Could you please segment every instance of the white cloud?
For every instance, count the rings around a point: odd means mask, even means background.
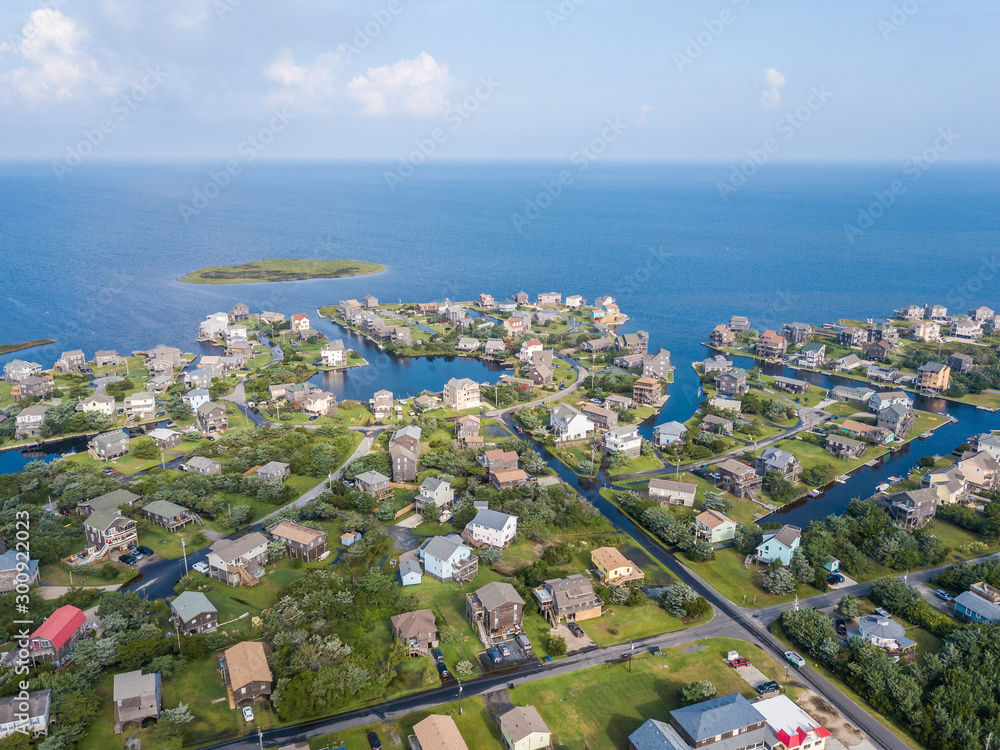
[[[336,81],[336,70],[342,62],[341,55],[334,53],[323,53],[317,56],[313,62],[300,65],[296,63],[290,50],[281,50],[265,71],[268,78],[280,86],[268,96],[269,106],[291,105],[303,109],[317,106],[322,108],[328,100],[337,94]]]
[[[761,93],[761,100],[764,107],[773,109],[777,107],[780,102],[781,90],[784,87],[786,80],[783,74],[775,68],[770,68],[763,70],[764,82],[766,87]]]
[[[446,64],[439,64],[425,51],[410,60],[401,60],[393,64],[368,69],[364,75],[360,75],[351,80],[347,87],[347,93],[362,103],[361,114],[373,117],[400,115],[415,117],[431,116],[444,113],[449,105],[448,94],[456,83]]]
[[[4,52],[13,52],[23,64],[0,74],[0,94],[18,94],[27,99],[37,101],[52,97],[60,99],[70,98],[95,84],[104,93],[114,93],[114,82],[100,71],[96,61],[82,49],[89,38],[88,32],[58,10],[39,9],[32,12],[16,46],[4,45]]]

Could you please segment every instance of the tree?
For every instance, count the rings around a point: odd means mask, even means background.
[[[678,690],[679,698],[682,704],[687,705],[698,703],[714,698],[717,694],[717,689],[709,680],[701,680],[692,682]]]
[[[789,568],[782,566],[778,566],[765,573],[762,579],[762,585],[765,590],[774,595],[783,595],[793,593],[797,588],[797,584],[795,578]]]
[[[845,594],[841,599],[837,606],[836,610],[839,616],[847,620],[854,620],[860,613],[859,604],[859,600],[857,596],[850,594]]]
[[[801,549],[796,549],[793,553],[790,563],[790,571],[796,580],[800,583],[811,583],[815,575],[813,567],[809,564],[808,560]]]
[[[730,501],[725,498],[723,494],[711,491],[706,493],[704,500],[704,508],[707,510],[713,510],[727,515],[731,510],[732,505]]]
[[[192,722],[195,718],[188,705],[182,702],[177,705],[177,707],[163,710],[163,717],[175,725],[184,725]]]
[[[244,525],[250,520],[252,513],[252,507],[247,504],[239,504],[232,507],[229,516],[229,523],[235,528],[239,528]]]
[[[130,453],[136,458],[144,460],[150,460],[159,457],[159,450],[155,442],[148,438],[141,438],[134,441],[130,447]]]
[[[284,557],[286,552],[286,548],[284,542],[278,539],[272,539],[267,546],[267,556],[269,561],[276,562]]]
[[[611,469],[621,468],[628,465],[630,458],[622,451],[615,450],[611,452],[608,457],[608,464]]]
[[[678,582],[671,586],[664,589],[660,597],[660,602],[667,612],[679,618],[684,618],[687,614],[685,607],[688,603],[697,600],[698,596],[691,587],[684,583]]]
[[[564,637],[560,635],[552,635],[548,637],[547,648],[551,656],[557,656],[566,655],[568,648]]]

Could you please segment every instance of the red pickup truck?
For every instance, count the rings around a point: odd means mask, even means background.
[[[739,657],[728,662],[731,667],[736,668],[750,666],[751,663],[749,659],[745,657]]]

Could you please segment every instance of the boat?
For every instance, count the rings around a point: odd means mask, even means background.
[[[876,488],[876,492],[882,493],[889,489],[890,484],[884,482],[879,484]]]
[[[807,492],[807,496],[812,498],[819,497],[822,493],[822,491],[818,489],[812,489]]]
[[[997,409],[993,407],[989,407],[981,405],[977,405],[979,406],[975,407],[979,410],[987,411],[992,413],[997,411]]]
[[[902,481],[902,478],[898,476],[889,476],[888,479],[890,483],[897,483]]]
[[[933,436],[933,432],[931,431],[927,431],[919,435],[919,439],[925,440]]]
[[[64,458],[69,457],[75,455],[77,453],[75,449],[70,449],[69,451],[61,453],[60,455]]]

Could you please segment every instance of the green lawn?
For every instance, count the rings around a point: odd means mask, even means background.
[[[200,582],[196,590],[204,592],[218,610],[218,618],[221,629],[226,629],[223,623],[237,618],[248,612],[249,616],[229,627],[241,627],[248,626],[250,617],[256,616],[276,602],[284,588],[305,573],[301,570],[292,569],[290,560],[281,560],[276,565],[268,564],[265,575],[258,584],[252,587],[242,586],[234,587],[193,571],[190,573]]]
[[[625,466],[615,469],[609,469],[607,473],[612,477],[621,475],[661,469],[663,468],[663,464],[657,457],[641,456],[630,460]]]
[[[40,581],[42,585],[59,586],[71,586],[71,580],[70,573],[72,569],[72,585],[78,587],[96,587],[127,583],[139,574],[136,570],[115,560],[113,564],[118,571],[116,578],[106,579],[99,576],[95,573],[103,564],[91,566],[70,566],[61,562],[42,565],[40,569]],[[81,540],[81,550],[83,545]]]
[[[315,278],[336,278],[376,273],[385,270],[385,266],[375,263],[347,259],[325,260],[268,258],[263,260],[228,266],[209,267],[190,272],[179,280],[184,282],[214,284],[228,284],[291,281]]]
[[[719,593],[735,603],[748,607],[762,607],[794,600],[796,593],[776,597],[764,590],[759,583],[760,576],[758,570],[752,566],[748,568],[744,567],[744,555],[732,548],[725,548],[716,551],[715,559],[707,562],[694,562],[681,555],[677,558]],[[801,599],[822,593],[810,585],[800,584],[797,593]]]
[[[175,559],[182,556],[184,552],[181,540],[186,540],[186,553],[190,554],[209,545],[211,541],[203,532],[204,527],[191,523],[176,532],[172,532],[160,526],[147,522],[146,527],[139,533],[139,545],[147,546],[162,557],[169,559]]]
[[[595,642],[597,646],[603,647],[641,639],[651,636],[675,631],[698,624],[711,616],[707,615],[695,622],[687,623],[669,614],[656,602],[650,600],[645,605],[636,607],[630,607],[619,605],[607,605],[602,617],[580,622],[581,627]]]
[[[926,528],[940,538],[950,550],[950,559],[969,559],[1000,550],[1000,541],[980,536],[962,528],[947,520],[940,518],[935,518]],[[986,549],[970,552],[962,551],[962,547],[977,542],[987,544]]]

